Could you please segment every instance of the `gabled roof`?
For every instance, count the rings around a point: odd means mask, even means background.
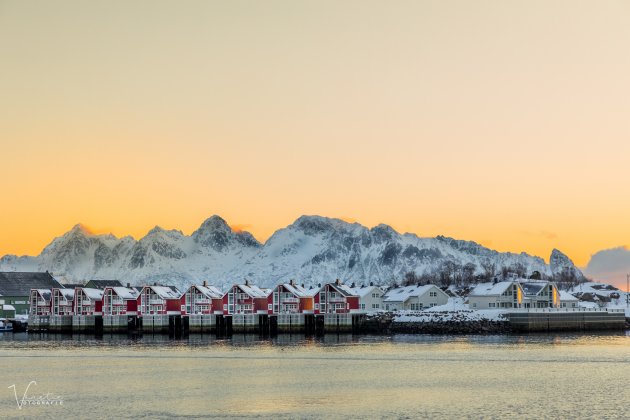
[[[358,287],[352,288],[352,291],[357,295],[361,297],[364,297],[370,294],[375,290],[378,290],[382,294],[382,290],[377,286],[360,286],[362,287]]]
[[[491,282],[481,283],[476,286],[471,292],[468,296],[499,296],[503,294],[509,287],[518,282],[512,281],[503,281],[498,283]]]
[[[48,301],[50,301],[52,293],[51,289],[33,289],[37,291],[40,296],[44,299]]]
[[[526,296],[536,296],[550,283],[545,281],[537,281],[533,282],[520,282],[521,286]]]
[[[261,290],[258,286],[243,284],[242,284],[235,285],[251,297],[254,298],[266,298],[268,295],[265,291]]]
[[[309,297],[313,297],[318,291],[314,289],[307,289],[299,285],[295,284],[287,283],[277,286],[279,287],[281,286],[291,293],[300,298]]]
[[[179,293],[178,289],[173,286],[146,286],[153,290],[160,298],[165,299],[178,299],[181,297],[181,293]]]
[[[45,289],[60,288],[63,286],[47,272],[0,272],[0,295],[7,296],[30,296],[30,289]]]
[[[396,288],[388,291],[383,297],[383,302],[404,302],[413,297],[420,297],[431,290],[436,289],[443,293],[437,286],[431,284],[423,285],[422,286],[414,285]]]
[[[332,282],[327,284],[332,287],[340,293],[345,297],[351,297],[358,296],[353,290],[353,289],[343,283]]]
[[[65,299],[70,301],[74,300],[75,289],[65,288],[56,288]]]
[[[103,289],[106,287],[121,287],[124,285],[118,280],[90,280],[86,283],[86,287],[99,289]]]
[[[198,289],[202,294],[208,298],[213,299],[221,299],[224,293],[214,286],[205,285],[193,285],[190,287],[194,287]]]
[[[92,288],[80,287],[76,289],[78,289],[82,290],[85,295],[91,300],[95,300],[99,301],[102,300],[103,294],[103,290]]]
[[[119,297],[125,300],[135,300],[139,296],[139,292],[136,289],[124,287],[108,287],[108,289],[110,289]]]

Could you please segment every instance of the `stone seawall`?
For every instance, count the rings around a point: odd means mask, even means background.
[[[429,320],[409,321],[405,322],[395,321],[395,315],[392,313],[381,313],[374,315],[368,316],[363,319],[359,328],[359,333],[374,334],[502,334],[512,332],[512,327],[508,320],[467,319],[461,316],[447,317],[450,319],[441,319],[446,317],[439,317]]]

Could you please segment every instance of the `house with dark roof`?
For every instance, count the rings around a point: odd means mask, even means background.
[[[48,272],[0,272],[0,305],[6,305],[14,307],[16,315],[27,315],[29,312],[29,301],[31,293],[31,289],[45,289],[49,290],[62,287],[58,281]]]
[[[556,308],[560,307],[560,295],[556,285],[552,282],[541,280],[537,281],[533,280],[529,280],[519,282],[524,292],[523,307],[528,308]]]
[[[89,280],[85,285],[84,287],[89,288],[104,290],[107,287],[123,287],[124,285],[118,280]]]

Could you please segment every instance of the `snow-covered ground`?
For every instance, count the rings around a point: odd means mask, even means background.
[[[450,297],[446,305],[437,306],[421,311],[400,311],[395,315],[394,322],[433,322],[456,321],[505,321],[506,310],[499,309],[477,310],[470,310],[467,304],[463,303],[464,299],[460,297]]]

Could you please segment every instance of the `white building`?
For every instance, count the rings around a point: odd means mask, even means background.
[[[383,298],[384,292],[377,286],[371,285],[367,286],[363,285],[361,286],[352,288],[352,290],[355,294],[359,296],[359,310],[363,311],[372,312],[382,310],[384,309],[383,304]]]
[[[436,286],[431,284],[422,286],[415,285],[396,288],[390,290],[383,295],[383,301],[384,309],[389,311],[406,310],[420,310],[431,307],[445,305],[448,301],[449,295]]]
[[[564,291],[560,291],[559,293],[560,297],[560,307],[563,308],[578,308],[578,304],[579,300],[574,296],[568,292]]]
[[[504,281],[500,282],[490,282],[478,284],[471,292],[468,297],[468,301],[470,309],[485,309],[508,308],[518,308],[522,307],[524,292],[519,282],[515,281]]]
[[[523,306],[525,308],[556,308],[560,307],[559,291],[554,283],[542,280],[522,280],[520,283],[524,293]]]

